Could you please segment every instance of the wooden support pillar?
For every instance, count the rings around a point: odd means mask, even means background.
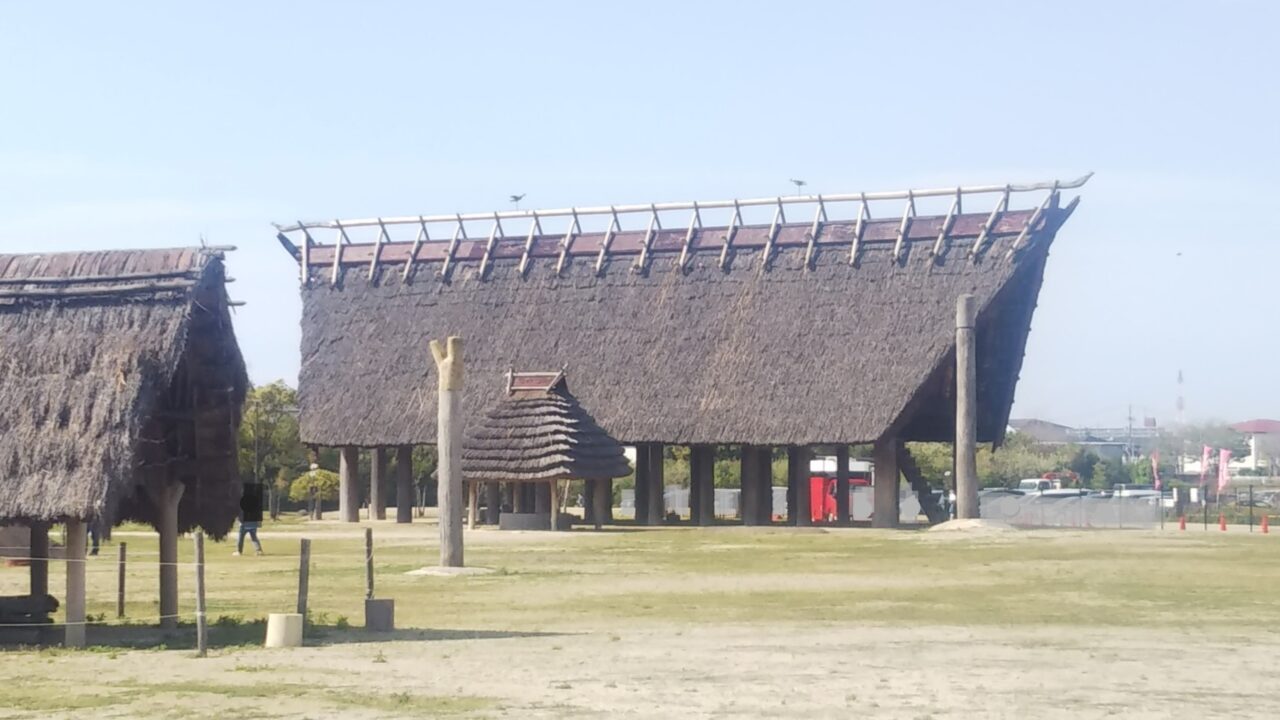
[[[359,449],[354,446],[344,446],[340,449],[339,462],[339,520],[343,522],[359,522],[359,505],[360,491],[358,479],[359,467]]]
[[[396,523],[412,523],[413,512],[415,501],[415,493],[413,481],[412,459],[413,447],[408,445],[404,445],[397,448],[396,473]]]
[[[714,524],[715,513],[714,486],[715,445],[695,445],[690,448],[690,493],[691,521],[694,525],[707,526]]]
[[[432,339],[430,346],[439,376],[437,499],[440,528],[440,562],[442,566],[463,567],[463,537],[461,521],[462,487],[463,482],[461,465],[463,417],[461,407],[461,395],[463,387],[463,342],[461,337],[450,336],[445,344]]]
[[[538,514],[546,514],[551,512],[551,495],[549,483],[541,482],[534,485],[534,512]]]
[[[788,483],[793,488],[792,495],[793,505],[789,507],[789,518],[794,525],[801,526],[808,526],[812,525],[810,475],[810,459],[813,451],[807,446],[788,446]]]
[[[583,517],[585,524],[596,526],[595,513],[595,501],[597,480],[584,480],[583,484],[582,499]]]
[[[760,448],[749,445],[741,445],[740,450],[740,481],[739,514],[743,524],[751,526],[759,524],[759,494],[758,490],[760,465],[759,460]]]
[[[560,489],[559,482],[553,480],[547,484],[550,509],[550,528],[554,531],[560,529],[559,525],[560,507]]]
[[[873,527],[880,528],[893,528],[898,526],[899,506],[898,440],[894,437],[886,437],[877,442],[874,449],[874,502]]]
[[[840,444],[836,449],[836,491],[837,495],[836,502],[836,524],[841,525],[847,525],[850,521],[850,501],[849,446]]]
[[[757,500],[759,516],[758,525],[768,525],[772,523],[774,511],[773,503],[772,448],[768,446],[760,446],[757,458],[759,466],[757,478],[758,482],[757,487],[758,496]]]
[[[501,489],[499,483],[495,482],[489,482],[485,484],[486,511],[485,516],[485,523],[494,526],[498,525],[500,517],[501,497]]]
[[[29,524],[30,536],[29,546],[30,566],[30,594],[36,598],[43,598],[49,594],[48,575],[49,540],[49,523],[40,521],[36,521]]]
[[[955,469],[957,504],[957,518],[980,518],[976,461],[977,417],[975,335],[976,306],[974,295],[963,295],[958,298],[956,321],[956,412]]]
[[[68,647],[84,647],[86,643],[86,604],[85,559],[87,536],[87,526],[84,520],[67,520],[65,526],[66,530],[65,563],[65,623],[64,644]]]
[[[155,480],[148,485],[148,491],[157,512],[157,528],[159,536],[159,611],[161,628],[172,629],[177,627],[179,609],[178,596],[178,507],[185,488],[184,483]]]
[[[370,492],[369,496],[370,512],[370,519],[386,520],[386,497],[385,493],[388,470],[388,457],[386,448],[378,447],[374,449],[373,461],[371,467]]]
[[[649,463],[648,520],[648,525],[661,525],[665,523],[665,506],[664,449],[663,445],[658,443],[649,444],[650,459]]]
[[[648,496],[650,487],[649,482],[651,456],[648,450],[647,444],[636,444],[635,448],[634,499],[634,518],[637,525],[649,525],[649,513],[650,505]]]
[[[467,525],[468,529],[475,529],[478,521],[479,511],[479,483],[472,481],[467,482],[468,500]]]
[[[612,504],[612,480],[597,480],[592,483],[592,497],[590,503],[593,507],[592,520],[596,530],[600,530],[605,522],[610,519],[610,511]]]
[[[511,496],[512,512],[521,514],[529,512],[528,511],[523,483],[508,483],[509,491]]]

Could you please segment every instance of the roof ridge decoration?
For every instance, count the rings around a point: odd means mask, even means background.
[[[679,252],[676,269],[686,270],[691,253],[719,250],[719,267],[727,270],[731,249],[743,229],[763,230],[744,222],[743,208],[773,208],[772,220],[765,231],[744,239],[743,246],[761,248],[760,271],[767,271],[779,246],[803,246],[808,269],[819,246],[849,244],[849,264],[858,266],[866,242],[892,243],[892,260],[900,263],[907,243],[925,239],[918,231],[927,229],[931,256],[940,261],[950,241],[958,237],[974,237],[966,256],[970,262],[979,262],[995,236],[1017,236],[1005,256],[1009,259],[1025,246],[1028,237],[1043,225],[1050,210],[1059,210],[1061,191],[1081,188],[1093,173],[1069,181],[549,209],[380,217],[276,225],[278,242],[299,262],[302,284],[310,284],[314,268],[331,265],[330,283],[337,285],[343,267],[368,263],[368,277],[374,279],[380,264],[403,264],[401,280],[409,281],[415,266],[425,262],[439,262],[439,276],[447,282],[458,261],[478,260],[480,278],[501,258],[519,259],[519,274],[528,273],[531,257],[555,257],[555,272],[559,276],[570,256],[593,256],[596,274],[602,274],[613,256],[636,255],[633,272],[645,273],[654,252]],[[963,214],[964,196],[996,195],[999,198],[981,225],[977,216]],[[917,201],[930,198],[953,198],[945,215],[917,214]],[[874,219],[869,205],[874,202],[906,200],[901,215]],[[1011,198],[1015,194],[1046,192],[1046,196],[1033,210],[1011,210]],[[811,223],[788,224],[785,206],[810,206],[815,209]],[[663,228],[661,213],[690,212],[687,229]],[[529,220],[529,227],[521,243],[518,236],[507,237],[503,220]],[[707,228],[706,211],[732,211],[725,225]],[[467,223],[492,223],[484,241],[468,237]],[[602,232],[583,229],[582,217],[603,217],[608,222]],[[452,226],[448,243],[431,239],[430,225]],[[366,243],[354,243],[348,231],[376,229],[376,237]],[[312,232],[332,229],[336,234],[331,245],[317,243]],[[543,225],[549,219],[562,219],[565,225],[562,237]],[[623,228],[623,218],[641,216],[647,225],[634,229]],[[414,239],[393,240],[392,229],[413,228]],[[847,219],[835,219],[835,210],[853,206],[855,212]],[[1077,197],[1063,211],[1074,210]]]

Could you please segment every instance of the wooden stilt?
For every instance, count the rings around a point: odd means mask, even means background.
[[[836,473],[836,524],[841,525],[847,525],[850,521],[850,502],[849,447],[845,445],[839,445],[836,449],[836,462],[837,466]]]
[[[659,443],[649,444],[650,460],[649,466],[648,519],[648,525],[661,525],[665,523],[665,506],[664,447]]]
[[[500,518],[501,496],[501,489],[499,483],[495,482],[490,482],[485,484],[485,502],[486,506],[485,523],[492,526],[497,526]]]
[[[697,490],[697,471],[695,470],[694,453],[694,449],[690,446],[689,459],[689,467],[690,471],[689,478],[688,495],[689,521],[691,525],[698,525],[698,518],[701,511],[701,498]]]
[[[649,514],[650,506],[649,497],[650,482],[649,482],[651,455],[646,444],[636,444],[635,451],[634,516],[637,525],[646,525],[650,523]]]
[[[374,450],[373,461],[371,467],[370,490],[369,496],[370,514],[370,519],[386,520],[386,504],[385,493],[388,468],[388,457],[386,448],[377,446]]]
[[[169,482],[158,479],[148,484],[147,489],[157,511],[157,528],[159,536],[159,597],[160,627],[167,629],[177,628],[178,621],[178,507],[185,488],[182,482]]]
[[[85,521],[73,519],[66,521],[65,572],[66,589],[65,606],[65,627],[64,644],[68,647],[84,647],[86,643],[85,557],[87,537],[87,526]]]
[[[810,459],[812,455],[812,449],[807,446],[790,446],[788,450],[788,473],[789,479],[794,488],[794,510],[792,514],[795,519],[794,524],[798,526],[812,526],[811,490],[810,475]]]
[[[694,524],[701,526],[709,526],[714,524],[715,514],[715,491],[714,484],[715,462],[715,445],[696,445],[691,448],[690,454],[691,476],[691,497],[697,497],[697,511],[692,518]]]
[[[757,458],[759,465],[757,479],[757,489],[759,496],[757,500],[759,516],[758,525],[770,525],[773,520],[773,487],[772,464],[772,448],[765,446],[760,446]]]
[[[463,480],[461,463],[463,418],[461,408],[461,393],[463,386],[463,340],[452,335],[444,345],[433,339],[429,345],[437,367],[439,380],[438,437],[438,506],[440,529],[440,562],[442,566],[463,567],[463,538],[461,522],[462,484]]]
[[[975,335],[976,306],[974,295],[962,295],[957,301],[956,334],[956,413],[955,470],[958,518],[980,518],[976,464],[977,409],[976,386]]]
[[[612,503],[612,482],[608,480],[598,480],[593,483],[593,492],[592,503],[594,507],[592,519],[596,530],[601,530],[604,523],[608,520]]]
[[[29,524],[30,533],[29,552],[30,558],[30,593],[33,597],[42,598],[49,594],[48,573],[49,539],[49,523],[37,521]]]
[[[468,529],[475,529],[478,521],[479,509],[479,483],[471,481],[466,483],[468,487],[468,506],[467,525]]]
[[[550,510],[550,528],[554,531],[560,529],[559,517],[560,515],[560,489],[558,481],[547,482]]]
[[[412,523],[413,511],[415,500],[415,493],[413,481],[412,458],[413,447],[408,445],[404,445],[397,448],[396,472],[396,522],[401,524]]]
[[[359,469],[359,449],[354,446],[345,446],[340,449],[339,464],[339,519],[343,522],[359,522],[359,499],[360,495],[358,477]]]
[[[551,512],[551,506],[552,502],[549,484],[545,483],[536,483],[534,491],[534,512],[538,514],[545,514]]]
[[[739,514],[743,524],[751,526],[759,524],[759,474],[760,466],[759,459],[760,449],[756,446],[742,445],[740,451],[740,481]]]
[[[596,526],[595,511],[595,498],[597,491],[598,480],[585,480],[583,483],[582,501],[584,523],[594,526]]]
[[[873,527],[882,528],[893,528],[898,526],[899,507],[898,503],[899,493],[898,443],[895,437],[887,437],[877,442],[874,449],[874,504]]]

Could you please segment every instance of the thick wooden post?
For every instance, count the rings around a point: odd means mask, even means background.
[[[661,525],[665,523],[665,506],[664,447],[661,443],[652,443],[648,445],[650,454],[649,469],[648,514],[648,525]]]
[[[976,303],[973,295],[961,295],[957,303],[956,330],[956,438],[955,442],[957,513],[958,518],[978,518],[980,514],[978,500],[978,488],[976,462],[977,416],[975,338]]]
[[[167,629],[176,628],[178,623],[178,507],[185,488],[182,482],[153,481],[148,488],[158,513],[157,526],[159,537],[159,597],[160,627]]]
[[[560,493],[559,482],[554,480],[547,483],[549,500],[550,518],[550,526],[551,530],[559,530],[560,502]]]
[[[757,489],[759,494],[757,501],[759,514],[758,525],[768,525],[773,522],[773,501],[772,448],[768,446],[760,446],[757,458],[759,464]]]
[[[360,490],[358,481],[359,467],[359,449],[354,446],[344,446],[340,449],[339,462],[339,520],[343,522],[359,522],[359,506]]]
[[[612,503],[612,486],[611,481],[602,479],[591,482],[591,494],[590,503],[593,507],[592,519],[596,530],[601,530],[608,517]]]
[[[204,537],[202,532],[197,531],[194,537],[196,605],[195,611],[197,636],[197,657],[205,657],[207,653],[207,631],[205,585]]]
[[[741,445],[740,450],[740,481],[739,514],[743,524],[751,526],[759,524],[759,480],[760,465],[759,460],[760,448],[749,445]]]
[[[122,541],[118,546],[117,581],[117,601],[116,605],[118,618],[122,618],[125,616],[126,596],[126,573],[127,551],[127,543]]]
[[[836,475],[836,490],[837,494],[836,503],[836,524],[841,525],[847,525],[850,521],[850,496],[849,447],[845,445],[839,445],[836,450],[836,462],[837,466]]]
[[[300,547],[296,612],[306,623],[309,589],[310,547],[311,540],[303,537],[300,541]]]
[[[65,572],[66,589],[65,606],[65,627],[64,644],[68,647],[84,647],[86,643],[85,557],[87,537],[87,524],[82,520],[66,520]]]
[[[874,449],[874,502],[873,527],[880,528],[892,528],[898,526],[899,507],[898,503],[899,493],[898,442],[895,437],[886,437],[877,442]]]
[[[792,495],[794,504],[789,510],[794,524],[798,526],[808,526],[812,525],[810,469],[811,448],[807,446],[789,446],[788,451],[788,479],[794,490]]]
[[[637,525],[646,525],[650,524],[649,512],[650,508],[649,496],[650,486],[649,478],[650,474],[651,455],[646,444],[637,444],[635,448],[634,499],[634,518]]]
[[[500,519],[501,497],[501,489],[499,483],[495,482],[489,482],[485,484],[486,496],[486,506],[485,523],[493,526],[497,526]]]
[[[413,448],[409,445],[402,445],[397,448],[396,463],[396,522],[400,524],[412,523],[415,495],[413,480],[412,459]]]
[[[36,598],[43,598],[49,594],[48,575],[49,535],[49,523],[37,521],[29,524],[30,534],[29,548],[30,562],[30,594]]]
[[[451,567],[462,567],[464,561],[461,513],[463,498],[463,482],[461,462],[463,418],[461,407],[461,395],[463,387],[463,339],[451,335],[444,344],[432,339],[430,348],[437,367],[439,383],[437,497],[440,531],[440,565]]]
[[[709,526],[714,524],[715,511],[714,504],[714,473],[715,447],[711,445],[695,445],[690,448],[690,499],[692,523],[699,526]]]
[[[374,449],[373,461],[371,467],[370,492],[369,496],[370,512],[370,519],[386,520],[386,497],[385,493],[388,468],[388,457],[386,448],[378,447]]]
[[[472,481],[466,482],[468,493],[467,526],[468,529],[475,529],[478,523],[479,509],[479,483]]]

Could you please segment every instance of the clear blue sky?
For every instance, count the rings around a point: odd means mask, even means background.
[[[509,193],[527,192],[526,207],[761,196],[786,192],[789,177],[803,177],[816,192],[838,192],[1073,177],[1091,169],[1098,172],[1054,249],[1033,330],[1014,412],[1075,424],[1123,424],[1127,408],[1171,422],[1179,367],[1184,371],[1190,418],[1280,417],[1280,303],[1272,286],[1280,279],[1280,56],[1275,3],[650,2],[639,3],[485,2],[111,3],[0,2],[0,250],[23,251],[183,245],[200,239],[240,246],[230,260],[240,339],[256,382],[297,377],[300,308],[293,264],[274,241],[270,221],[502,209]]]

